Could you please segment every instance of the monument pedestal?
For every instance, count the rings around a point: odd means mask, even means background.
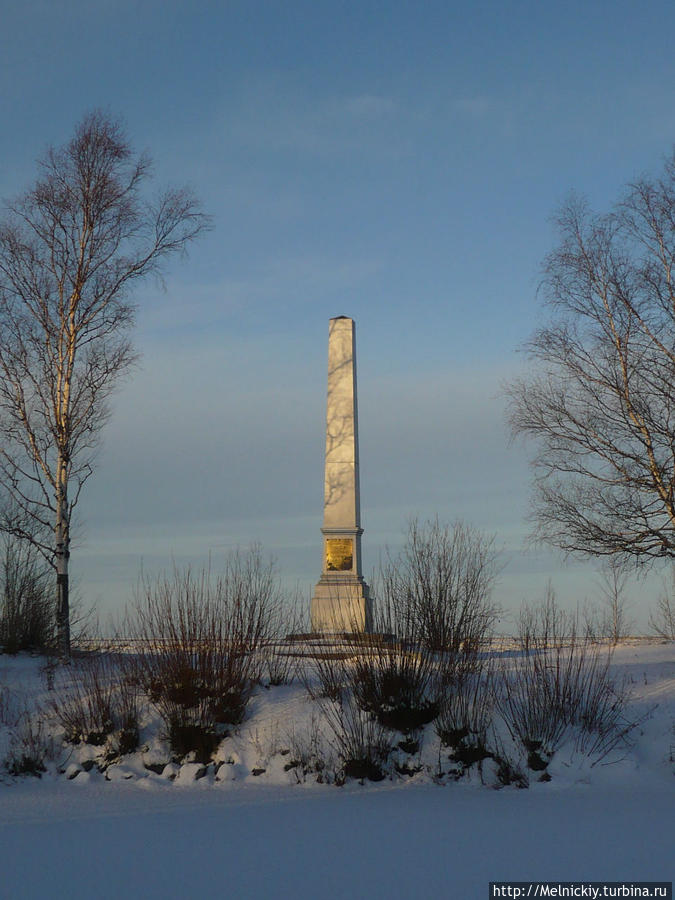
[[[311,631],[338,633],[347,632],[370,632],[372,628],[372,604],[368,586],[360,573],[360,540],[363,529],[340,530],[324,528],[324,570],[315,588],[311,604]]]
[[[313,632],[335,633],[372,632],[372,619],[371,600],[368,593],[368,586],[362,578],[356,582],[344,580],[330,580],[322,578],[316,585],[311,604],[311,627]]]
[[[372,630],[372,601],[361,571],[361,541],[358,450],[358,436],[356,384],[355,329],[353,320],[346,317],[330,319],[329,330],[327,409],[323,541],[324,545],[322,573],[311,601],[311,627],[314,632],[368,632]]]

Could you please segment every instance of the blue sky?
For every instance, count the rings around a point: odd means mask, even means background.
[[[525,363],[516,350],[544,315],[536,295],[541,260],[556,240],[549,218],[573,188],[605,210],[634,176],[657,167],[672,148],[675,120],[675,61],[671,40],[675,11],[669,2],[500,3],[310,2],[22,2],[0,1],[0,196],[12,196],[33,180],[36,159],[48,144],[66,141],[83,112],[97,105],[124,117],[133,146],[151,151],[158,183],[190,183],[214,218],[214,230],[166,273],[166,290],[147,283],[137,294],[139,309],[135,340],[143,361],[117,395],[96,473],[80,505],[80,536],[71,561],[85,601],[113,611],[127,601],[141,565],[151,571],[176,561],[200,561],[257,538],[274,554],[285,577],[308,594],[319,573],[327,328],[329,317],[346,313],[357,321],[365,566],[373,567],[384,544],[395,545],[409,515],[461,517],[496,535],[506,563],[496,595],[509,608],[541,596],[549,575],[568,606],[595,594],[591,567],[564,563],[548,551],[524,551],[529,487],[528,447],[508,444],[501,385]],[[633,589],[640,606],[650,603],[659,583],[655,578]]]

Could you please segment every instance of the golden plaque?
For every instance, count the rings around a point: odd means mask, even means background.
[[[326,570],[331,571],[347,571],[353,569],[353,543],[351,539],[326,539]]]

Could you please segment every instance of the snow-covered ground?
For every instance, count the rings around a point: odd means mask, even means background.
[[[81,770],[85,748],[57,750],[57,758],[43,778],[5,778],[0,785],[0,897],[233,897],[237,898],[486,897],[490,880],[672,880],[675,863],[675,644],[634,643],[616,649],[613,666],[618,677],[626,677],[631,688],[630,716],[644,719],[634,734],[632,747],[594,766],[566,747],[550,763],[551,781],[542,784],[533,778],[529,789],[486,787],[477,776],[436,784],[428,772],[374,783],[318,784],[313,775],[300,783],[294,769],[284,769],[296,730],[312,723],[305,691],[299,684],[257,691],[245,722],[218,750],[224,764],[194,781],[198,766],[181,768],[174,780],[146,769],[139,753],[104,774]],[[0,684],[29,699],[48,696],[39,659],[0,657]],[[159,746],[150,733],[144,734],[146,762]],[[6,729],[0,736],[0,756],[8,750]]]

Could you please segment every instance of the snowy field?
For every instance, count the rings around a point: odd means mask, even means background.
[[[490,880],[672,880],[675,867],[675,644],[634,642],[619,647],[614,654],[613,671],[631,687],[630,716],[642,719],[629,747],[594,766],[567,746],[557,753],[549,767],[552,779],[544,784],[532,778],[528,790],[511,786],[495,789],[475,776],[435,783],[431,771],[374,783],[349,780],[341,787],[304,779],[284,767],[284,748],[298,722],[307,721],[309,700],[300,684],[257,691],[245,721],[218,751],[222,764],[195,780],[199,765],[176,767],[172,778],[144,767],[161,745],[151,733],[143,735],[145,749],[104,773],[83,767],[85,748],[60,748],[43,778],[4,776],[0,785],[0,897],[233,897],[237,898],[486,897]],[[41,700],[48,694],[39,658],[0,656],[0,684],[10,688],[13,696]],[[8,734],[0,734],[0,753],[7,753]]]

